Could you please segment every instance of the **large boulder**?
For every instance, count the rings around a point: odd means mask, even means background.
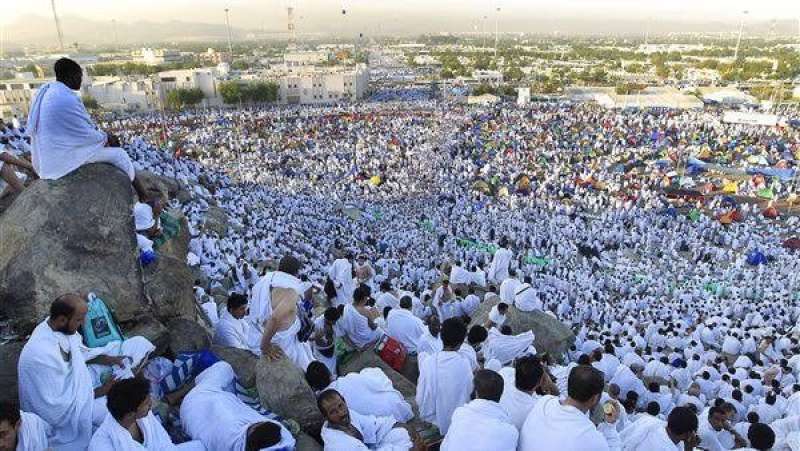
[[[575,341],[575,336],[572,330],[552,316],[541,311],[525,312],[519,310],[510,305],[507,315],[506,324],[510,326],[515,335],[529,330],[533,331],[535,338],[534,344],[538,353],[548,353],[554,360],[559,360]],[[478,324],[483,325],[487,322],[489,313],[493,307],[500,302],[500,297],[492,296],[481,304],[473,316],[472,324]]]
[[[221,208],[217,206],[209,206],[205,216],[204,229],[207,232],[212,232],[217,234],[220,236],[227,234],[229,223],[227,213]]]
[[[192,318],[196,316],[193,286],[193,275],[186,264],[185,257],[181,260],[167,255],[159,255],[157,260],[144,268],[143,274],[144,288],[146,294],[153,304],[157,317],[163,321],[167,321],[173,318]]]
[[[315,396],[311,388],[305,381],[304,373],[294,363],[284,356],[275,360],[270,360],[264,357],[259,360],[256,367],[256,383],[260,399],[263,405],[281,416],[297,421],[304,431],[312,435],[318,435],[323,423],[323,418],[317,407]]]
[[[252,388],[256,387],[256,366],[259,360],[257,356],[246,350],[226,346],[212,345],[211,350],[217,357],[231,365],[240,383],[246,388]]]
[[[0,391],[0,402],[5,401],[18,401],[18,378],[17,369],[19,356],[25,343],[18,341],[0,344],[0,387],[3,387]]]
[[[148,195],[162,197],[163,201],[176,197],[180,187],[179,183],[174,179],[169,177],[157,175],[149,171],[136,171],[136,177],[141,183]]]
[[[147,315],[138,318],[136,322],[127,324],[123,323],[121,327],[126,337],[142,336],[150,341],[156,348],[154,355],[159,355],[165,353],[169,347],[170,343],[170,332],[165,325],[151,315]]]
[[[58,296],[68,292],[94,292],[104,299],[121,322],[133,321],[149,310],[144,300],[137,261],[138,253],[134,234],[132,208],[134,200],[131,183],[120,170],[105,164],[91,164],[59,180],[37,180],[30,185],[0,217],[0,315],[8,317],[16,333],[23,335],[30,333],[38,322],[47,316],[51,302]]]
[[[310,435],[301,432],[295,437],[296,441],[296,447],[295,447],[297,451],[323,451],[324,447],[320,443],[313,439]]]
[[[169,348],[175,355],[186,352],[194,352],[209,348],[211,344],[211,338],[209,333],[202,325],[195,321],[184,318],[171,319],[167,324],[167,328],[169,331]]]

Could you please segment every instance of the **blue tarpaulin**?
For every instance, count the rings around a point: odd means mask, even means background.
[[[795,170],[790,168],[784,169],[768,167],[751,167],[746,170],[747,174],[751,175],[760,174],[766,176],[779,178],[782,181],[788,181],[793,179],[795,175]]]
[[[756,250],[747,255],[747,263],[750,265],[755,266],[767,263],[767,258],[760,250]]]

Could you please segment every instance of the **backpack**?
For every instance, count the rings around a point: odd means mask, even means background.
[[[387,335],[383,335],[378,341],[374,349],[383,361],[397,371],[401,372],[405,364],[407,356],[407,352],[404,346],[397,340]]]
[[[84,342],[88,347],[93,348],[103,347],[109,343],[116,341],[123,341],[124,337],[117,324],[111,312],[103,300],[95,295],[93,292],[87,296],[88,310],[82,329],[82,333]]]

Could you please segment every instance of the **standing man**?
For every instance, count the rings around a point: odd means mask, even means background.
[[[497,284],[502,283],[509,275],[509,267],[514,255],[508,248],[508,240],[504,236],[499,243],[500,248],[495,253],[492,260],[488,274],[489,279]]]
[[[108,163],[123,171],[132,182],[140,200],[146,199],[145,192],[140,182],[135,176],[135,169],[128,155],[120,146],[119,140],[116,136],[100,131],[90,117],[79,97],[73,91],[80,91],[82,80],[82,70],[79,64],[69,58],[60,58],[54,65],[56,81],[41,86],[32,102],[27,123],[27,129],[32,139],[32,162],[37,174],[43,179],[55,180],[65,176],[82,166],[93,163]]]
[[[353,267],[351,262],[352,254],[347,254],[345,258],[341,258],[334,261],[329,271],[329,277],[332,281],[336,291],[335,306],[349,304],[352,299],[353,293],[356,287],[353,275]]]
[[[473,390],[472,373],[472,366],[469,358],[459,351],[466,336],[466,327],[460,318],[453,318],[443,321],[441,332],[443,349],[433,354],[423,353],[419,355],[419,376],[416,394],[416,401],[419,408],[420,418],[437,426],[441,434],[445,435],[449,428],[453,412],[459,407],[467,403]]]

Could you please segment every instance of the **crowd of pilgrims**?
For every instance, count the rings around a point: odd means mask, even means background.
[[[186,215],[191,236],[187,262],[203,271],[195,294],[214,327],[214,343],[245,349],[270,360],[283,354],[303,371],[326,421],[320,436],[326,449],[425,449],[415,419],[434,425],[443,438],[441,450],[670,450],[707,449],[800,450],[800,340],[797,277],[800,261],[784,243],[796,229],[797,218],[784,213],[777,219],[765,217],[757,207],[741,203],[742,220],[725,225],[716,218],[728,208],[718,197],[679,202],[677,215],[662,190],[689,156],[703,154],[710,160],[741,167],[748,156],[762,157],[771,164],[796,160],[798,130],[726,124],[718,112],[609,111],[587,104],[473,107],[430,101],[315,107],[274,107],[156,113],[107,118],[98,125],[121,142],[135,168],[177,179],[190,195],[164,207]],[[189,449],[292,449],[296,442],[287,429],[246,406],[227,388],[235,377],[230,366],[220,361],[198,375],[179,410]],[[172,441],[150,412],[149,384],[122,374],[116,382],[91,381],[104,397],[109,413],[104,419],[89,409],[97,431],[89,449],[173,449]],[[384,341],[386,336],[403,345],[418,367],[404,375],[417,384],[414,409],[379,368],[338,375],[337,358]],[[54,302],[49,320],[39,325],[20,360],[20,375],[34,379],[49,360],[32,356],[36,349],[47,355],[50,341],[79,355],[74,312],[86,313],[80,299],[67,294]],[[24,413],[1,405],[0,438],[21,446],[49,433],[48,394],[35,392],[42,382],[19,382]],[[576,342],[561,356],[536,351],[532,331],[510,329],[506,317],[539,310],[572,327]],[[113,357],[90,353],[88,366],[121,365],[123,355],[139,363],[153,349],[149,343],[132,340]],[[37,98],[43,117],[28,125],[35,169],[42,177],[44,165],[36,143],[46,142],[48,101]],[[147,234],[157,226],[152,207],[142,200],[134,212],[139,246],[150,251]],[[65,411],[57,433],[74,441],[55,449],[75,449],[82,412]],[[225,211],[230,225],[224,234],[205,226],[212,208]],[[770,187],[778,200],[793,199],[796,184],[772,180]],[[494,303],[485,323],[466,326],[484,303]],[[693,184],[721,183],[715,174],[693,174]],[[740,183],[740,195],[750,196],[760,187],[750,180]],[[642,163],[618,172],[616,164]],[[117,154],[109,162],[125,169]],[[697,216],[683,214],[689,207],[702,213]]]

